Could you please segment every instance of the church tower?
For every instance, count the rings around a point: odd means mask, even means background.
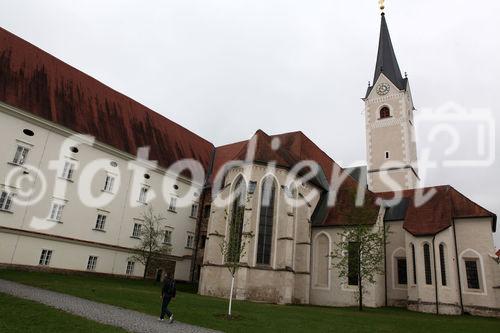
[[[365,98],[366,145],[368,180],[369,189],[375,192],[410,189],[418,187],[419,178],[418,174],[414,124],[413,117],[414,107],[407,77],[402,76],[393,47],[384,13],[382,12],[379,45],[374,77],[373,85],[369,85]]]

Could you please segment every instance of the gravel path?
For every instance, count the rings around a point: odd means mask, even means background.
[[[131,332],[144,333],[169,332],[183,332],[187,333],[216,332],[207,329],[177,322],[169,325],[167,321],[163,322],[158,322],[158,318],[138,312],[117,307],[110,305],[99,303],[68,295],[29,286],[5,280],[0,279],[0,292],[21,298],[31,300],[101,323],[119,327]]]

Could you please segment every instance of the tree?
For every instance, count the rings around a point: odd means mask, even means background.
[[[240,261],[241,257],[246,254],[246,249],[249,239],[253,237],[253,232],[243,232],[245,224],[244,218],[245,206],[245,198],[244,189],[238,189],[239,193],[234,201],[232,211],[232,216],[230,220],[229,234],[226,241],[225,238],[220,245],[220,251],[224,259],[224,263],[231,275],[231,283],[228,310],[228,319],[232,319],[232,301],[234,290],[235,277],[239,269],[243,265]],[[228,220],[227,208],[224,215],[224,220]],[[250,197],[247,197],[246,202],[250,201]]]
[[[163,227],[162,222],[166,220],[161,214],[155,214],[152,207],[150,205],[149,209],[142,214],[143,220],[144,221],[140,228],[140,244],[135,249],[135,253],[129,259],[139,262],[144,265],[144,273],[143,277],[145,280],[149,267],[154,260],[160,260],[171,253],[171,246],[163,242],[162,239],[164,237],[166,229]]]
[[[375,224],[370,224],[377,220],[377,209],[374,207],[366,206],[364,207],[356,207],[352,209],[348,217],[348,225],[339,235],[341,240],[335,244],[334,249],[331,254],[333,261],[332,266],[338,270],[340,278],[347,279],[349,283],[353,285],[358,284],[358,289],[356,295],[360,311],[363,311],[363,293],[365,292],[364,285],[366,283],[374,284],[376,275],[380,274],[384,274],[384,261],[386,241],[388,230],[383,225]]]

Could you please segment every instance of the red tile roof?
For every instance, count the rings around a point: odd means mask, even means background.
[[[485,209],[469,199],[449,185],[425,188],[422,192],[424,196],[429,191],[435,189],[436,193],[426,202],[422,205],[415,204],[420,200],[416,197],[417,190],[406,190],[401,192],[402,196],[408,199],[409,203],[405,214],[403,228],[415,236],[433,235],[451,226],[453,219],[463,218],[484,217],[488,217],[492,218],[492,227],[493,233],[496,229],[496,215]],[[377,196],[383,199],[389,199],[394,196],[394,192],[377,193]]]
[[[126,96],[114,90],[20,38],[0,28],[0,101],[61,125],[79,133],[92,135],[99,141],[136,156],[138,147],[151,146],[149,159],[158,161],[160,165],[166,168],[178,160],[188,158],[197,159],[207,170],[210,165],[211,155],[214,148],[211,143],[197,135]]]

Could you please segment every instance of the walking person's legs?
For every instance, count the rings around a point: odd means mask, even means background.
[[[162,305],[160,319],[163,320],[165,316],[166,313],[169,318],[173,315],[172,314],[168,308],[168,305],[171,299],[170,297],[166,296],[164,296],[162,301]]]

